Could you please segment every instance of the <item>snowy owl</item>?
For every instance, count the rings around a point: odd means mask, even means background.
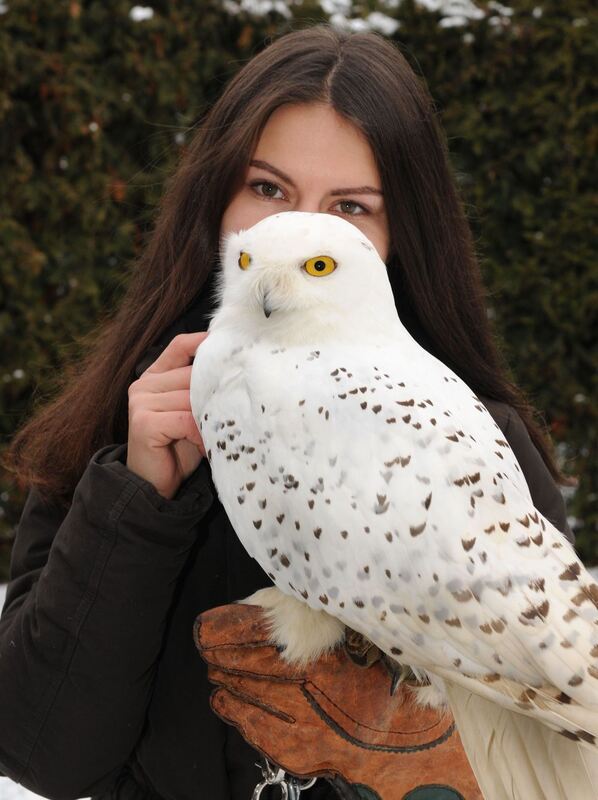
[[[359,632],[422,680],[418,702],[449,703],[480,786],[488,799],[585,800],[598,795],[598,588],[564,536],[535,509],[524,476],[502,432],[474,392],[451,370],[414,341],[399,319],[384,262],[366,236],[352,223],[331,214],[286,212],[266,217],[251,228],[223,236],[217,307],[193,365],[190,391],[193,414],[203,438],[218,495],[243,546],[258,561],[275,585],[244,600],[262,605],[286,659],[299,662],[316,658],[341,642],[345,625]]]

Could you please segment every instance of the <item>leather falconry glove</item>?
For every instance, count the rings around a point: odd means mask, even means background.
[[[232,604],[209,610],[196,618],[193,639],[208,667],[208,678],[217,686],[211,696],[211,708],[225,721],[237,727],[245,740],[269,760],[297,778],[326,777],[343,797],[367,800],[484,800],[449,712],[416,706],[407,679],[395,685],[376,648],[354,632],[347,630],[347,644],[304,668],[286,663],[270,640],[261,606]]]

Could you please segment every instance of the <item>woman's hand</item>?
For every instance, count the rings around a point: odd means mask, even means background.
[[[415,705],[406,680],[390,695],[391,677],[380,660],[367,667],[356,666],[342,647],[303,668],[286,663],[271,643],[262,607],[237,603],[205,611],[195,619],[194,641],[208,667],[208,679],[217,686],[211,697],[211,707],[222,719],[237,727],[246,740],[274,763],[300,779],[322,774],[344,788],[343,796],[399,800],[440,797],[446,800],[482,800],[482,795],[468,761],[449,710],[443,712]],[[355,793],[345,790],[348,783]]]
[[[202,439],[191,410],[190,397],[191,362],[198,347],[208,335],[207,331],[176,335],[162,353],[129,388],[129,417],[128,448],[126,465],[128,469],[150,482],[163,497],[170,499],[175,495],[180,485],[196,468],[206,453]]]

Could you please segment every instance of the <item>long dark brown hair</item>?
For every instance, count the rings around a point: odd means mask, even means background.
[[[128,441],[128,388],[140,357],[181,314],[192,306],[217,262],[220,224],[223,212],[241,184],[261,132],[273,110],[286,103],[325,102],[362,131],[371,145],[382,181],[391,242],[387,266],[399,314],[412,335],[478,393],[516,408],[554,479],[568,483],[554,462],[550,439],[533,416],[534,410],[510,379],[487,318],[484,289],[469,227],[450,164],[446,139],[427,88],[394,44],[375,32],[346,33],[321,24],[280,35],[233,76],[215,104],[200,119],[190,145],[166,189],[149,243],[135,265],[120,307],[83,339],[85,357],[66,365],[52,400],[38,405],[31,419],[17,432],[3,458],[4,466],[15,474],[20,487],[35,486],[43,496],[67,504],[92,454],[103,445]]]

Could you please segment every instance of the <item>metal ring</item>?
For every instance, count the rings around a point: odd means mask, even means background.
[[[262,772],[263,780],[256,786],[252,795],[252,800],[259,800],[263,791],[266,787],[275,785],[279,787],[281,792],[281,796],[280,800],[298,800],[302,791],[309,788],[315,784],[317,778],[312,778],[304,780],[291,776],[287,776],[285,770],[271,763],[265,757],[263,765],[256,762],[256,766],[260,767]]]
[[[288,790],[286,781],[278,782],[277,784],[273,784],[271,781],[263,780],[256,786],[252,795],[252,800],[258,800],[261,796],[262,792],[267,786],[272,785],[278,785],[281,790],[281,800],[294,800],[294,798],[289,798]]]

